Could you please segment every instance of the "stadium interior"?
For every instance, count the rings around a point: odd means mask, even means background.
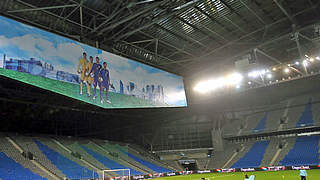
[[[0,75],[0,180],[35,179],[61,180],[66,179],[104,179],[113,180],[121,176],[131,176],[137,179],[151,178],[157,174],[206,170],[216,171],[226,169],[258,168],[265,167],[299,167],[304,166],[320,168],[320,1],[314,0],[127,0],[120,1],[102,0],[58,0],[52,1],[30,0],[2,0],[0,4],[0,15],[59,35],[151,66],[183,77],[188,106],[184,107],[139,108],[106,109],[34,86]],[[313,175],[314,179],[320,178],[320,173]]]

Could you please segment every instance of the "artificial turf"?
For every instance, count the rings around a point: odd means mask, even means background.
[[[223,173],[217,173],[199,174],[185,175],[166,177],[156,178],[156,180],[200,180],[204,177],[207,180],[244,180],[245,174],[251,175],[255,175],[256,176],[255,180],[300,180],[299,171],[297,170],[288,170],[284,171],[267,171],[245,172]],[[307,180],[320,180],[320,170],[307,170],[308,175]]]

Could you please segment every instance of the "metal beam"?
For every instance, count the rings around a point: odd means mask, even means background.
[[[172,31],[165,28],[160,25],[156,24],[156,26],[169,33],[175,35],[173,36],[180,37],[182,39],[193,42],[195,42],[200,45],[206,48],[206,46],[202,43],[197,40],[196,40],[191,37],[187,36],[182,36]]]
[[[43,10],[56,9],[62,8],[75,7],[79,5],[75,4],[71,4],[69,5],[54,6],[44,7],[34,8],[24,9],[20,9],[16,10],[8,11],[9,13],[20,12],[35,11]]]
[[[93,29],[87,26],[83,25],[80,24],[80,23],[67,19],[56,14],[46,10],[38,10],[43,12],[45,13],[55,17],[58,18],[62,19],[74,24],[80,26],[78,27],[83,27],[90,30]],[[39,8],[31,4],[25,2],[21,0],[15,0],[18,2],[24,5],[28,6],[32,8]],[[77,8],[76,6],[75,10]]]
[[[171,12],[156,18],[151,22],[140,27],[133,30],[118,37],[116,40],[119,40],[127,36],[129,36],[137,32],[147,28],[159,22],[164,19],[168,18],[176,14],[181,12],[186,9],[192,6],[193,6],[199,2],[203,0],[195,0],[193,1],[191,2],[193,3],[188,3],[188,5],[184,6],[177,10],[174,10]]]
[[[255,48],[255,50],[266,57],[279,64],[282,64],[281,60],[280,62],[277,58],[275,58],[272,56],[257,48]]]
[[[232,60],[233,59],[242,55],[245,53],[252,51],[255,48],[260,48],[271,43],[275,43],[273,42],[278,41],[284,38],[290,38],[288,37],[292,34],[291,33],[288,33],[284,34],[280,36],[270,39],[254,47],[248,48],[247,49],[232,56],[227,58],[228,59]],[[312,25],[308,25],[304,27],[297,29],[297,32],[305,30],[313,27],[314,24],[310,24]],[[186,65],[190,67],[190,65],[200,60],[195,60],[193,61],[192,61],[188,64]],[[225,59],[226,59],[226,57],[222,58]],[[286,17],[285,19],[287,19]]]
[[[121,12],[127,8],[128,7],[122,7],[119,11],[119,8],[121,4],[122,3],[118,3],[117,7],[116,7],[111,15],[105,20],[96,27],[90,32],[88,34],[96,32],[97,30],[106,24]]]
[[[195,29],[204,35],[208,37],[213,40],[217,40],[217,39],[211,36],[199,28],[197,26],[192,24],[188,22],[182,18],[177,16],[174,17],[176,18],[182,22],[186,24],[194,29]],[[221,44],[218,40],[217,42],[220,44]]]
[[[197,57],[196,56],[184,50],[179,48],[164,41],[160,39],[158,39],[160,43],[162,43],[175,49],[185,54],[189,55],[193,57]],[[151,38],[155,38],[154,37],[142,31],[140,31],[141,33]]]
[[[242,36],[221,46],[218,48],[214,49],[211,51],[207,53],[202,55],[203,56],[196,58],[199,59],[192,62],[199,61],[200,57],[205,57],[210,55],[216,52],[220,51],[220,50],[232,45],[243,39],[251,36],[252,35],[264,30],[266,26],[267,27],[269,28],[275,25],[286,21],[287,19],[287,17],[280,19],[265,26],[257,29]],[[307,11],[309,11],[315,8],[316,7],[310,7],[312,8],[305,9],[293,15],[293,17],[297,16]],[[286,35],[288,35],[287,33]]]
[[[144,40],[131,42],[129,43],[133,44],[137,44],[142,43],[151,42],[155,40],[156,39],[146,39],[148,40]]]
[[[243,0],[239,0],[239,2],[245,6],[259,21],[264,25],[266,24],[264,20],[254,11],[245,3],[244,4]]]
[[[147,53],[154,54],[155,54],[155,53],[148,50],[147,50],[135,45],[125,41],[121,41],[124,43],[134,47],[143,51]],[[168,58],[161,55],[158,55],[158,57],[160,57],[169,61],[175,61],[173,60]]]
[[[104,32],[108,30],[112,29],[120,25],[137,17],[143,14],[148,12],[153,9],[164,3],[166,3],[171,0],[166,0],[158,2],[157,2],[152,5],[149,6],[145,9],[133,15],[129,16],[128,16],[125,18],[113,24],[109,25],[109,26],[104,28],[98,32],[98,35],[102,35],[103,33]]]
[[[219,25],[221,26],[219,27],[221,27],[225,30],[229,32],[231,32],[231,30],[227,28],[220,22],[214,18],[212,17],[207,13],[202,10],[198,7],[194,7],[194,8],[207,17],[212,21]]]
[[[293,24],[296,24],[296,21],[295,20],[287,11],[278,0],[273,0],[275,3],[279,8],[286,16]]]

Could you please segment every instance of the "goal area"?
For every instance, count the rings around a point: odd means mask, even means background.
[[[99,180],[130,180],[130,175],[131,177],[130,170],[131,169],[109,169],[107,170],[102,170],[98,172]]]

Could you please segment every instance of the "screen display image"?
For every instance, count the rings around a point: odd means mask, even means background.
[[[0,75],[4,76],[70,97],[105,108],[136,108],[159,107],[182,107],[187,106],[185,91],[182,77],[161,70],[93,47],[89,46],[67,38],[35,28],[7,18],[0,16]]]

